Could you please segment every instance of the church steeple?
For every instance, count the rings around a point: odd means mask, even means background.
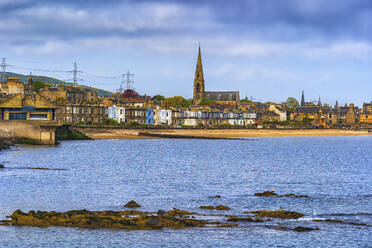
[[[318,102],[318,106],[321,107],[322,107],[320,96],[319,97]]]
[[[305,91],[302,91],[301,104],[301,106],[305,106],[304,92]]]
[[[204,80],[202,64],[201,51],[200,44],[199,47],[198,56],[196,68],[194,81],[193,100],[193,104],[195,105],[199,104],[202,99],[204,98],[205,92]]]

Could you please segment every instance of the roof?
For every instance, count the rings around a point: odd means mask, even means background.
[[[23,106],[27,106],[37,108],[57,108],[57,106],[43,97],[38,94],[35,95],[35,98],[30,97],[32,96],[27,96],[23,97],[22,94],[20,94],[8,99],[8,100],[1,104],[0,103],[0,108],[22,108]]]
[[[239,91],[207,91],[205,92],[205,96],[208,100],[221,101],[235,101],[240,100],[239,93]]]
[[[320,109],[320,107],[316,106],[298,106],[297,108],[296,106],[295,113],[318,113]]]

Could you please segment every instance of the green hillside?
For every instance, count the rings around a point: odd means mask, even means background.
[[[32,79],[35,81],[41,81],[45,83],[47,83],[51,85],[55,84],[59,85],[60,84],[68,85],[72,85],[72,83],[67,82],[59,80],[59,79],[43,76],[32,75]],[[99,96],[109,96],[113,94],[112,92],[96,88],[88,86],[80,85],[79,86],[93,90],[97,92]],[[27,82],[27,81],[30,76],[28,75],[24,75],[11,72],[6,72],[6,77],[18,77],[20,81]]]

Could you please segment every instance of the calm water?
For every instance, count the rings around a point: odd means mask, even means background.
[[[21,146],[0,153],[0,162],[9,168],[0,170],[0,220],[17,209],[28,210],[49,210],[64,211],[76,209],[101,210],[121,210],[126,202],[133,199],[143,206],[142,210],[170,209],[174,207],[199,212],[198,206],[224,204],[233,208],[227,213],[239,215],[243,211],[263,209],[276,210],[282,208],[304,213],[307,217],[293,221],[281,221],[279,225],[319,227],[319,231],[300,233],[274,230],[252,223],[247,223],[235,228],[202,228],[198,229],[149,231],[94,230],[55,227],[49,228],[15,227],[0,226],[0,247],[372,247],[372,227],[312,222],[312,218],[333,218],[372,224],[372,136],[353,137],[317,137],[263,138],[252,140],[108,140],[64,142],[56,147],[33,148]],[[256,192],[274,189],[279,193],[308,194],[310,198],[264,198],[251,196]],[[25,170],[21,167],[43,167],[69,169],[65,171]],[[209,196],[220,194],[221,199],[214,199]]]

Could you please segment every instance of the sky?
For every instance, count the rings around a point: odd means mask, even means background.
[[[78,64],[80,83],[113,91],[120,87],[122,74],[130,70],[134,75],[134,87],[140,94],[191,97],[199,42],[201,46],[206,90],[239,90],[241,98],[247,97],[256,101],[285,101],[287,97],[294,97],[299,100],[304,89],[306,101],[317,100],[320,96],[323,103],[335,104],[336,99],[340,104],[353,103],[359,105],[372,100],[372,1],[368,0],[177,0],[89,0],[0,0],[0,58],[5,57],[9,71],[26,74],[53,76],[63,80],[71,79],[74,61]]]

